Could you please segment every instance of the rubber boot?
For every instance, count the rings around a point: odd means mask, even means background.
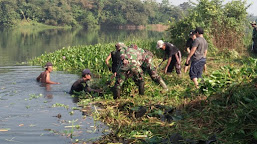
[[[160,85],[164,88],[163,89],[167,90],[168,89],[166,84],[165,83],[161,77],[159,80]]]
[[[114,87],[113,94],[113,99],[121,98],[120,97],[121,92],[120,89],[116,88],[115,88]]]
[[[139,93],[140,95],[144,95],[144,81],[140,81],[139,84]]]

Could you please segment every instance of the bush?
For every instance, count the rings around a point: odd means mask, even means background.
[[[185,46],[186,38],[188,37],[189,31],[198,27],[203,27],[205,32],[204,36],[209,44],[209,49],[213,49],[217,48],[221,50],[225,48],[237,50],[243,46],[243,43],[245,24],[247,14],[246,9],[246,1],[234,1],[230,2],[223,6],[222,4],[223,0],[199,0],[199,4],[195,8],[190,11],[190,15],[182,19],[178,22],[174,22],[170,24],[169,32],[171,33],[171,42],[180,48],[184,48]]]

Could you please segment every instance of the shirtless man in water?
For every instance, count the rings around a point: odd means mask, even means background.
[[[50,72],[54,71],[53,70],[52,65],[53,67],[52,63],[48,62],[49,63],[46,63],[45,67],[45,71],[40,74],[36,79],[37,81],[42,83],[49,84],[59,84],[61,83],[51,81],[50,78]]]

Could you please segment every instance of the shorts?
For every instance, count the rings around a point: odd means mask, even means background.
[[[191,62],[190,70],[189,75],[191,79],[191,80],[195,78],[201,78],[202,76],[203,69],[205,64],[206,64],[206,58],[201,58],[200,60],[194,61]]]

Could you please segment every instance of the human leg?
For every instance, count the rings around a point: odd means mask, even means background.
[[[144,95],[144,85],[143,72],[141,68],[142,67],[134,67],[130,70],[132,71],[135,83],[137,84],[139,89],[139,93],[140,95]]]
[[[206,60],[204,57],[203,59],[197,60],[199,61],[194,61],[191,63],[190,70],[189,74],[191,79],[194,83],[197,89],[198,87],[198,83],[197,79],[202,77],[202,73]]]
[[[126,71],[121,71],[117,72],[116,80],[113,92],[113,98],[115,99],[120,98],[121,90],[122,85],[123,85],[126,78]]]
[[[170,73],[172,72],[176,64],[176,60],[177,59],[173,58],[172,59],[169,66],[168,65],[168,69],[167,72]]]
[[[193,78],[192,81],[193,81],[196,88],[199,88],[197,78]]]

